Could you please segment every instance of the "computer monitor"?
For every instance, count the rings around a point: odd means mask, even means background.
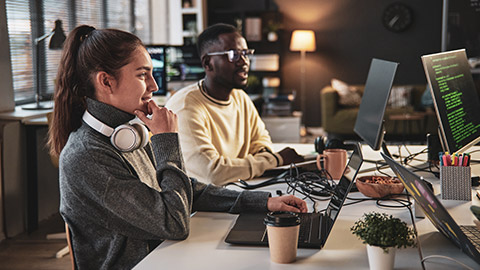
[[[184,46],[166,46],[166,64],[167,68],[166,72],[166,76],[168,82],[177,81],[196,81],[201,79],[206,75],[203,68],[195,46],[190,46],[186,45]]]
[[[384,115],[387,104],[398,64],[399,63],[373,58],[370,66],[364,91],[354,127],[354,132],[375,151],[379,150],[384,145],[383,138],[385,133],[384,124]],[[388,154],[386,147],[382,149]]]
[[[153,68],[153,76],[158,86],[158,90],[153,93],[155,95],[166,95],[167,93],[166,61],[166,47],[162,45],[146,45],[147,52],[149,53],[152,60]]]
[[[466,55],[465,49],[425,55],[421,57],[428,82],[433,97],[434,105],[439,125],[439,131],[440,139],[444,151],[448,151],[450,153],[461,152],[480,141],[480,103],[478,93],[475,87]]]

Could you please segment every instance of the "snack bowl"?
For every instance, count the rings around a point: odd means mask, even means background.
[[[368,197],[377,198],[381,198],[391,194],[398,194],[403,192],[404,186],[398,178],[394,177],[384,176],[371,175],[369,176],[363,176],[356,179],[356,185],[359,191],[363,194]]]

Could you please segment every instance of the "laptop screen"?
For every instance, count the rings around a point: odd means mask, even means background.
[[[408,192],[414,199],[417,204],[421,206],[425,214],[436,228],[456,245],[461,248],[464,252],[478,262],[480,259],[480,255],[472,244],[467,238],[458,225],[450,215],[438,199],[430,190],[419,176],[413,173],[387,156],[381,153],[384,159],[404,185]]]
[[[329,226],[328,225],[327,236],[330,231],[333,226],[332,226],[337,217],[341,207],[346,199],[347,195],[351,188],[351,184],[354,180],[363,162],[360,144],[356,144],[354,150],[352,154],[342,177],[336,187],[330,201],[325,213],[329,220],[327,221]]]

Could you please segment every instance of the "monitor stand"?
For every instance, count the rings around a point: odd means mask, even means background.
[[[382,121],[382,131],[380,136],[381,144],[381,148],[383,153],[389,157],[392,158],[392,157],[388,149],[384,140],[384,135],[385,137],[386,131],[384,125],[385,125],[385,121]],[[382,160],[364,160],[364,162],[376,164],[387,164]]]
[[[392,158],[392,156],[389,151],[386,145],[385,141],[383,141],[382,144],[382,150],[385,155],[391,158]]]

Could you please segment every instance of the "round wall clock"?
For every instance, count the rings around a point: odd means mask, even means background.
[[[405,4],[400,2],[394,2],[385,8],[382,16],[382,20],[385,27],[389,30],[395,32],[400,32],[404,31],[410,27],[413,21],[413,12],[411,8]]]

